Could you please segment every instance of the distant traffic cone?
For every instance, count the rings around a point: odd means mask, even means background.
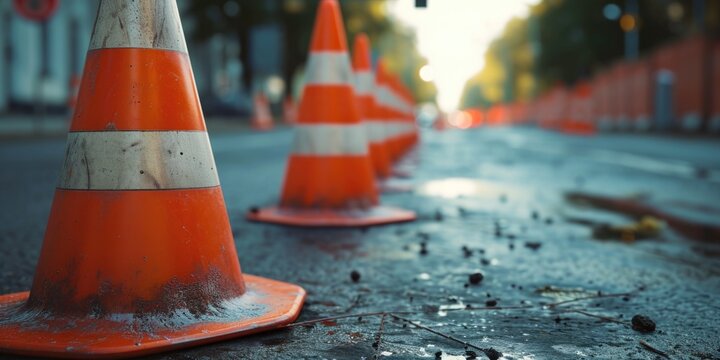
[[[293,125],[297,123],[297,107],[291,96],[286,96],[283,102],[283,116],[284,120],[287,125]]]
[[[401,157],[402,153],[399,138],[401,134],[403,125],[402,122],[402,115],[398,108],[398,101],[393,89],[393,81],[392,76],[385,67],[384,61],[379,60],[377,67],[378,100],[383,118],[385,122],[386,132],[385,141],[391,163],[394,163]]]
[[[175,1],[170,0],[102,1],[91,40],[76,110],[71,125],[63,170],[55,195],[31,291],[0,296],[0,352],[46,357],[114,358],[143,355],[217,341],[276,328],[293,321],[298,316],[306,292],[295,285],[242,274],[195,85]]]
[[[406,153],[412,149],[416,141],[416,131],[414,109],[414,101],[410,91],[400,78],[396,76],[395,79],[397,90],[396,94],[401,102],[402,106],[401,110],[403,115],[404,126],[403,131],[403,152]]]
[[[418,143],[419,139],[419,135],[418,128],[416,121],[415,110],[416,103],[412,92],[405,83],[400,82],[400,86],[401,94],[407,106],[408,131],[410,144],[409,143],[410,148],[414,147]]]
[[[412,164],[414,157],[409,156],[410,150],[412,150],[416,141],[416,128],[414,114],[414,109],[412,95],[402,81],[397,75],[393,75],[391,79],[391,84],[393,89],[393,93],[396,98],[397,108],[400,117],[399,128],[397,139],[399,151],[401,159],[393,170],[397,174],[404,174],[408,177],[413,171],[414,166]]]
[[[273,122],[272,115],[267,97],[261,93],[257,93],[253,98],[253,105],[252,120],[251,120],[253,129],[262,131],[269,130],[273,128]]]
[[[396,113],[397,128],[397,132],[395,138],[398,155],[398,160],[400,160],[407,152],[409,148],[409,139],[411,130],[409,127],[409,107],[403,96],[403,86],[401,81],[397,75],[394,74],[389,77],[389,83],[393,100],[393,107]]]
[[[366,129],[366,133],[369,144],[369,152],[375,173],[381,179],[388,177],[391,169],[386,147],[384,140],[385,134],[385,124],[377,108],[374,95],[375,83],[374,75],[371,68],[371,59],[369,39],[366,34],[360,34],[355,37],[353,56],[353,64],[355,75],[355,88],[358,101],[358,107],[362,121]]]
[[[395,151],[394,144],[391,140],[393,133],[393,123],[392,118],[394,115],[389,105],[388,74],[385,68],[384,59],[377,60],[375,76],[376,76],[375,81],[376,82],[375,93],[377,117],[381,119],[384,124],[384,128],[383,141],[385,145],[386,152],[389,162],[392,164],[395,158]]]
[[[414,212],[378,206],[378,198],[364,129],[360,120],[352,82],[353,77],[338,0],[322,0],[319,6],[311,44],[306,78],[307,82],[301,100],[293,150],[289,160],[283,189],[280,206],[252,211],[246,215],[251,220],[299,226],[364,226],[414,220]]]
[[[359,109],[364,121],[369,141],[369,149],[378,181],[377,182],[378,190],[383,193],[391,193],[408,192],[413,190],[413,184],[401,180],[389,178],[393,174],[387,141],[388,136],[387,111],[376,98],[382,95],[377,84],[377,80],[370,67],[370,54],[369,41],[365,35],[359,35],[355,40],[353,60],[356,74],[356,87],[358,91]]]
[[[385,141],[389,156],[393,166],[391,174],[398,177],[405,178],[410,177],[409,173],[403,169],[399,169],[395,166],[402,157],[404,153],[403,140],[403,135],[407,127],[406,115],[402,112],[403,104],[396,93],[395,81],[392,74],[387,71],[382,60],[378,62],[376,74],[378,90],[378,102],[386,124],[386,132]]]

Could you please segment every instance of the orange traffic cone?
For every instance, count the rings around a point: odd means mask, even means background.
[[[380,110],[385,123],[386,130],[385,139],[386,146],[391,163],[396,164],[401,158],[403,154],[402,135],[406,128],[407,122],[402,118],[405,116],[400,109],[402,105],[401,101],[395,93],[392,75],[386,69],[382,60],[380,60],[377,66],[376,77],[378,89],[378,101]],[[410,177],[409,173],[393,168],[391,172],[393,176],[404,178]]]
[[[400,151],[396,137],[397,137],[399,128],[399,113],[395,110],[394,97],[391,88],[391,78],[385,67],[383,59],[377,62],[376,74],[378,107],[381,115],[385,123],[385,135],[384,139],[390,163],[394,163],[400,156]]]
[[[415,133],[416,129],[414,117],[414,113],[412,96],[407,89],[402,81],[396,74],[390,77],[390,84],[394,98],[395,108],[398,115],[398,132],[395,140],[397,143],[398,152],[401,159],[395,167],[394,172],[396,175],[401,176],[400,174],[407,174],[404,176],[411,176],[413,166],[409,164],[410,160],[408,154],[415,144]]]
[[[401,154],[405,154],[412,148],[414,140],[414,131],[415,133],[414,118],[412,100],[412,96],[400,78],[395,74],[392,78],[392,84],[393,92],[397,100],[398,111],[400,115],[400,119],[402,126],[399,136]]]
[[[217,341],[276,328],[293,321],[298,316],[306,293],[298,286],[241,273],[232,235],[175,2],[171,0],[145,0],[121,2],[104,0],[100,4],[75,111],[70,130],[64,165],[54,199],[31,291],[0,296],[0,352],[47,357],[116,358],[143,355]]]
[[[252,220],[299,226],[364,226],[412,220],[416,217],[413,212],[392,208],[378,206],[378,197],[364,129],[361,122],[353,89],[353,77],[340,10],[337,0],[322,0],[319,6],[311,44],[307,72],[307,81],[300,104],[298,123],[295,129],[295,139],[286,174],[280,206],[248,212],[247,218]]]
[[[416,145],[419,139],[418,128],[415,119],[415,100],[411,90],[407,86],[406,84],[400,81],[400,94],[405,104],[406,112],[406,118],[408,123],[407,127],[408,135],[408,144],[409,150]]]
[[[369,151],[378,181],[378,190],[384,193],[395,193],[412,191],[413,185],[389,178],[392,170],[389,152],[386,141],[388,128],[385,117],[386,113],[376,100],[378,89],[374,75],[371,70],[369,40],[365,34],[359,34],[355,40],[353,57],[356,79],[356,89],[360,113],[366,128],[366,132],[369,142]]]
[[[366,129],[366,133],[369,144],[369,153],[376,175],[382,179],[390,175],[390,164],[384,140],[385,130],[385,125],[381,115],[378,111],[376,105],[374,92],[375,88],[375,84],[374,76],[371,69],[371,59],[369,39],[366,34],[360,34],[355,37],[353,56],[353,64],[355,75],[355,88],[358,99],[358,107],[360,115]]]
[[[253,129],[258,130],[264,131],[269,130],[273,128],[273,121],[271,112],[268,100],[266,96],[261,93],[257,93],[253,98],[253,102],[252,125]]]

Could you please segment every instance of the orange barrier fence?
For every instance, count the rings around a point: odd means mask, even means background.
[[[620,61],[596,73],[591,79],[580,81],[572,86],[558,85],[541,94],[530,102],[496,104],[484,109],[478,108],[464,110],[472,119],[472,127],[531,123],[543,128],[577,134],[593,134],[596,130],[609,131],[631,131],[670,130],[720,132],[720,42],[714,42],[703,36],[692,36],[657,49],[643,58],[632,61]]]

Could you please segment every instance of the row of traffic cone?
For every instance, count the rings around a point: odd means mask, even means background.
[[[376,175],[379,179],[386,179],[393,175],[392,165],[402,158],[418,141],[417,130],[414,126],[413,103],[412,95],[397,77],[388,73],[382,60],[378,62],[377,69],[373,74],[370,62],[370,48],[368,36],[361,34],[355,38],[353,63],[356,80],[356,94],[358,98],[358,104],[366,129],[369,145],[369,152]]]
[[[143,355],[228,339],[284,326],[298,317],[306,292],[299,286],[242,273],[194,81],[176,4],[173,0],[145,0],[127,1],[101,0],[69,135],[65,160],[53,203],[31,291],[0,296],[0,352],[47,357],[116,358]],[[251,214],[255,219],[302,225],[367,225],[414,219],[413,212],[379,206],[364,117],[370,122],[391,114],[397,123],[405,121],[395,100],[376,101],[386,112],[358,108],[337,0],[322,0],[312,41],[309,80],[298,114],[295,140],[280,206]],[[407,150],[413,135],[394,130],[374,144],[386,148],[391,160]]]
[[[274,122],[269,100],[265,94],[260,92],[253,96],[253,102],[251,118],[251,126],[254,130],[261,131],[271,130],[274,126]],[[295,103],[290,95],[284,99],[282,104],[284,121],[286,125],[294,125],[297,120],[297,111]]]
[[[388,178],[391,174],[391,165],[410,149],[418,139],[412,114],[412,97],[397,78],[388,74],[381,61],[375,77],[372,72],[369,41],[366,35],[359,35],[356,40],[352,65],[350,59],[338,3],[332,1],[322,1],[311,42],[305,86],[299,108],[292,153],[289,160],[279,205],[261,209],[253,209],[246,215],[250,220],[297,226],[366,226],[415,220],[415,212],[380,205],[376,178]]]

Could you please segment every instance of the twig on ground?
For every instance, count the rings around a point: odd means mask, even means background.
[[[375,349],[373,357],[373,359],[378,359],[380,354],[380,350],[382,342],[382,336],[384,329],[384,327],[385,319],[388,314],[383,314],[380,320],[380,323],[378,331],[375,336],[375,340],[373,344],[373,346]]]
[[[384,329],[384,322],[386,317],[389,316],[444,338],[461,344],[464,346],[481,351],[491,359],[495,359],[503,355],[491,348],[482,348],[425,326],[398,315],[407,315],[427,313],[421,309],[412,311],[407,310],[397,311],[383,311],[347,314],[316,319],[293,323],[284,326],[284,328],[291,328],[299,326],[305,326],[323,322],[351,318],[373,317],[381,316],[380,325],[379,329],[375,336],[375,341],[373,344],[375,350],[373,358],[378,360]],[[592,299],[631,296],[632,292],[627,293],[603,294],[592,296],[577,298],[539,306],[534,305],[530,305],[499,307],[475,307],[469,306],[464,308],[450,309],[445,309],[446,312],[455,311],[480,310],[520,310],[534,308],[542,308],[555,309],[560,305]],[[575,313],[599,319],[604,321],[616,323],[626,326],[630,326],[628,322],[623,321],[613,318],[595,314],[583,310],[575,309],[563,309],[559,312],[566,313]],[[648,350],[668,358],[667,354],[655,348],[643,341],[639,343]],[[360,299],[356,298],[355,303]],[[349,308],[353,308],[354,304]]]
[[[634,295],[633,291],[632,292],[624,293],[604,294],[582,297],[572,299],[553,303],[548,304],[544,305],[551,309],[552,308],[570,303],[582,301],[589,300],[604,298],[621,297]]]
[[[654,347],[645,341],[643,340],[639,340],[639,344],[644,348],[649,351],[666,358],[669,358],[669,355],[667,353],[660,350]]]
[[[486,348],[482,348],[467,342],[461,340],[433,329],[420,324],[415,322],[411,320],[397,315],[392,313],[388,313],[388,315],[396,319],[410,324],[418,328],[429,332],[444,338],[461,344],[464,346],[478,350],[484,353],[489,356],[490,352],[495,352],[495,350]]]
[[[389,312],[383,311],[381,312],[374,312],[358,313],[341,315],[310,320],[288,324],[283,327],[287,328],[300,326],[313,325],[317,323],[355,317],[365,317],[384,316]],[[419,312],[415,311],[398,311],[393,313],[406,314],[415,314]]]
[[[604,316],[591,313],[585,311],[583,310],[574,309],[570,310],[562,311],[564,313],[576,313],[595,318],[605,321],[610,322],[621,324],[626,326],[630,326],[628,323],[614,318]]]
[[[498,306],[490,307],[486,306],[480,307],[472,307],[458,308],[444,309],[441,311],[448,312],[458,311],[481,310],[515,310],[535,308],[537,306],[531,305],[523,305],[519,306]]]
[[[342,319],[356,317],[367,317],[382,316],[390,313],[397,314],[405,314],[410,315],[423,313],[424,311],[420,310],[412,311],[402,310],[404,311],[384,311],[348,314],[328,317],[315,319],[293,323],[283,326],[287,328],[300,326],[311,325],[321,322],[337,320]],[[443,311],[456,311],[463,310],[461,311],[474,310],[511,310],[532,308],[532,305],[524,305],[526,306],[494,307],[488,307],[453,309],[447,309]]]
[[[361,298],[361,295],[357,295],[353,300],[351,303],[343,312],[347,313],[354,309],[360,302]]]
[[[298,322],[286,325],[285,327],[292,327],[310,325],[321,322],[356,317],[365,317],[382,316],[386,314],[408,314],[406,315],[419,314],[426,311],[420,310],[411,311],[405,310],[400,311],[383,311],[360,313],[348,314],[329,317]],[[632,292],[621,293],[597,295],[572,299],[544,305],[549,308],[555,308],[560,305],[580,301],[602,298],[606,298],[626,296],[632,296]],[[518,310],[536,308],[538,307],[534,305],[523,305],[519,306],[471,307],[452,309],[444,309],[445,312],[476,310]],[[601,316],[585,312],[581,310],[573,310],[562,311],[565,312],[574,312],[608,321],[627,325],[626,323],[615,319]],[[357,297],[354,303],[359,300]],[[349,309],[355,305],[353,304]]]

